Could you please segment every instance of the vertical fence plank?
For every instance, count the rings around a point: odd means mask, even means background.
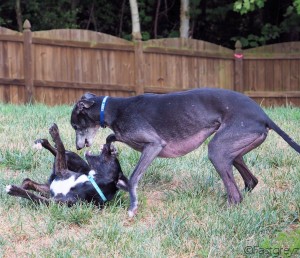
[[[135,91],[136,95],[139,95],[144,93],[144,61],[143,44],[141,40],[139,40],[135,42],[135,46],[134,50],[135,54]]]
[[[24,31],[23,30],[24,44],[24,79],[25,81],[26,103],[32,103],[34,100],[34,95],[33,78],[32,57],[32,38],[31,25],[29,21],[27,20],[26,19],[23,25]]]
[[[234,90],[241,92],[245,91],[244,90],[243,79],[243,59],[242,46],[240,41],[237,41],[235,45],[235,51],[234,58],[235,56],[234,73]]]

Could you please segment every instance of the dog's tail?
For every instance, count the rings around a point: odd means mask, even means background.
[[[277,125],[270,119],[268,125],[269,128],[273,130],[281,136],[293,149],[299,153],[300,153],[300,145],[299,145],[287,134]]]

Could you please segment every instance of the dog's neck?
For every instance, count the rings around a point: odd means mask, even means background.
[[[105,104],[102,113],[103,111],[103,118],[101,119],[100,116],[102,108],[101,108],[103,101],[104,98],[102,96],[101,100],[97,101],[97,106],[96,104],[91,115],[91,118],[95,121],[100,124],[100,126],[104,128],[107,127],[111,128],[111,126],[115,120],[120,109],[122,109],[125,98],[120,98],[108,97]]]

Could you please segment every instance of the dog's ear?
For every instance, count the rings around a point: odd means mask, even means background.
[[[96,95],[92,93],[91,93],[88,92],[84,94],[81,98],[81,100],[86,100],[91,98],[96,97]]]
[[[77,103],[78,111],[80,112],[84,111],[84,110],[89,108],[93,105],[94,105],[95,102],[94,101],[86,100],[81,100]]]

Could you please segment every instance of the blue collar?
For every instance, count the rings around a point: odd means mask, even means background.
[[[98,193],[103,201],[104,202],[108,201],[107,200],[107,199],[104,194],[99,187],[92,176],[90,175],[88,175],[88,178],[90,182],[91,182],[95,189]]]
[[[104,112],[106,104],[108,97],[109,96],[105,96],[102,101],[100,111],[100,126],[103,128],[105,128]]]

